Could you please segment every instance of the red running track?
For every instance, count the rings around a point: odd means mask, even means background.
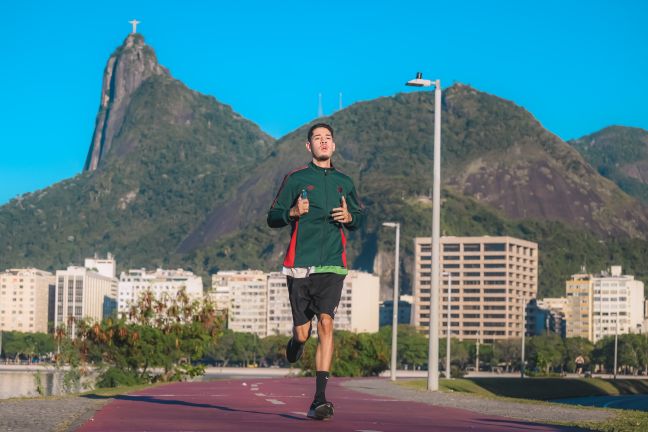
[[[314,378],[252,379],[248,380],[235,380],[169,384],[118,397],[106,405],[78,430],[82,432],[111,431],[275,431],[280,432],[305,430],[314,431],[385,432],[452,431],[574,431],[579,429],[533,423],[512,419],[487,415],[460,409],[440,407],[364,394],[341,386],[342,379],[332,378],[327,389],[327,398],[335,404],[335,416],[329,421],[315,421],[305,416],[313,396]]]

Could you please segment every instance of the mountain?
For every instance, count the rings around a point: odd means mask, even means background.
[[[603,176],[613,181],[626,193],[648,204],[648,131],[643,129],[619,126],[611,126],[589,135],[568,142],[579,151],[588,162]]]
[[[83,174],[11,201],[0,208],[0,267],[35,266],[51,270],[82,261],[84,256],[111,251],[116,255],[120,268],[184,266],[206,277],[220,269],[278,269],[287,243],[289,229],[271,230],[265,225],[265,214],[285,173],[310,160],[304,145],[309,125],[304,125],[276,141],[218,100],[187,88],[158,63],[154,52],[139,35],[130,35],[111,57],[106,68],[97,123]],[[442,101],[443,233],[449,235],[513,235],[540,243],[540,296],[564,294],[564,279],[585,264],[594,271],[619,263],[630,273],[648,280],[648,212],[645,206],[596,171],[574,148],[543,128],[529,112],[514,103],[458,83],[444,90]],[[390,295],[394,233],[380,226],[386,219],[402,222],[402,290],[409,291],[414,237],[431,233],[431,181],[434,99],[432,92],[423,91],[357,103],[324,119],[336,128],[337,152],[333,163],[354,179],[369,213],[366,227],[349,235],[349,257],[353,267],[381,273],[384,298]]]
[[[231,187],[244,179],[247,173],[272,151],[274,140],[257,126],[214,98],[189,89],[158,64],[152,48],[146,45],[141,35],[135,34],[128,37],[109,59],[104,77],[100,108],[85,171],[75,177],[11,201],[0,208],[0,267],[31,266],[54,269],[81,262],[84,256],[113,251],[122,267],[160,266],[170,264],[174,251],[182,239],[204,218],[215,202],[229,196]]]
[[[91,145],[86,160],[84,170],[88,171],[95,170],[105,159],[109,153],[115,140],[115,148],[113,152],[119,155],[127,154],[134,144],[120,136],[121,129],[126,119],[126,111],[130,105],[136,92],[146,80],[153,76],[159,76],[170,77],[168,70],[159,65],[154,50],[144,43],[144,38],[138,34],[130,34],[122,44],[110,57],[104,71],[100,103],[100,109],[98,113]]]
[[[602,177],[569,145],[543,128],[527,111],[511,102],[459,84],[444,90],[442,110],[443,170],[445,194],[443,229],[446,234],[460,235],[483,234],[510,234],[540,242],[544,275],[541,279],[542,291],[554,295],[564,290],[561,280],[584,264],[606,266],[613,260],[633,262],[633,268],[640,272],[642,258],[623,258],[633,250],[624,240],[645,242],[648,231],[648,213],[645,207],[618,189],[616,185]],[[334,164],[355,178],[369,211],[367,227],[350,238],[353,266],[387,274],[394,270],[385,255],[389,253],[392,233],[380,229],[384,220],[397,220],[403,223],[403,243],[405,249],[403,286],[407,287],[411,272],[412,238],[430,232],[430,199],[434,100],[431,92],[418,92],[359,103],[322,120],[332,123],[336,131],[337,152]],[[255,168],[237,187],[231,198],[215,206],[200,228],[185,239],[180,248],[194,265],[203,263],[212,269],[236,266],[278,268],[285,247],[287,232],[268,231],[264,222],[265,213],[285,173],[309,160],[304,146],[308,124],[278,140],[272,154]],[[390,278],[383,278],[386,294]]]

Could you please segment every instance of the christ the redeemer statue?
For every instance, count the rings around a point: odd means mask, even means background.
[[[137,31],[137,25],[141,23],[135,19],[131,21],[128,22],[131,24],[132,24],[132,34],[135,34]]]

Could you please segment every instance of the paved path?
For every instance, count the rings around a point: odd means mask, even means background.
[[[488,398],[470,394],[457,392],[429,392],[417,390],[394,384],[384,379],[364,378],[366,379],[353,379],[344,381],[342,385],[361,392],[384,397],[388,396],[398,399],[424,403],[440,407],[462,408],[492,416],[500,416],[532,422],[560,422],[564,423],[573,422],[600,422],[614,417],[615,412],[608,410],[590,408],[586,409],[558,403],[550,403],[538,401],[501,398]]]
[[[109,431],[291,431],[295,430],[373,432],[436,431],[573,431],[578,429],[529,422],[449,407],[436,407],[425,403],[399,400],[393,397],[362,393],[343,385],[344,379],[332,379],[326,394],[336,405],[336,415],[331,421],[324,422],[307,419],[305,415],[312,398],[314,378],[254,379],[247,380],[235,380],[170,384],[119,397],[104,406],[78,430],[82,432]]]

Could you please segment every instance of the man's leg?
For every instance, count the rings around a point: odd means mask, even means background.
[[[318,343],[315,356],[316,370],[316,388],[314,400],[309,411],[308,416],[315,419],[324,420],[332,417],[334,410],[333,404],[326,399],[325,392],[329,377],[334,350],[333,333],[333,318],[340,300],[343,286],[344,275],[328,274],[312,275],[314,286],[313,304],[318,316]]]
[[[307,294],[310,281],[305,278],[297,278],[287,277],[287,282],[291,307],[293,318],[293,336],[289,341],[286,347],[286,358],[291,363],[297,362],[301,357],[303,353],[305,343],[310,336],[310,332],[314,313],[308,309],[309,301]]]
[[[312,322],[309,321],[308,323],[298,326],[293,326],[293,338],[299,343],[303,344],[307,341],[310,336],[311,330],[311,326]]]
[[[333,414],[333,404],[327,401],[325,392],[328,381],[334,347],[333,340],[333,320],[330,314],[323,313],[318,314],[318,343],[316,353],[316,389],[314,399],[308,414],[309,417],[322,420],[330,418]]]
[[[305,343],[308,339],[310,337],[312,321],[310,321],[304,324],[298,325],[293,327],[293,337],[290,339],[286,348],[286,357],[290,363],[294,363],[300,359],[303,353]]]
[[[322,371],[329,372],[330,370],[334,347],[333,338],[333,319],[329,314],[321,313],[318,318],[318,342],[316,354],[316,371]]]

